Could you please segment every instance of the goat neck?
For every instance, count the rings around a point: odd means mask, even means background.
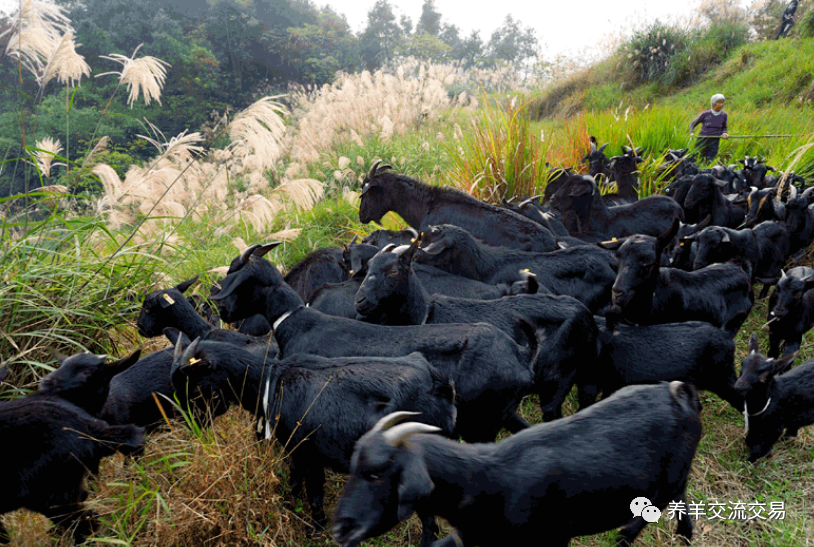
[[[392,173],[384,173],[376,176],[387,180],[381,186],[391,195],[392,210],[404,219],[408,225],[418,230],[422,229],[422,224],[430,209],[430,205],[433,201],[433,187],[413,179]]]
[[[176,300],[171,307],[172,313],[177,322],[175,325],[167,325],[174,326],[186,334],[192,339],[204,336],[213,328],[195,309],[184,297]]]

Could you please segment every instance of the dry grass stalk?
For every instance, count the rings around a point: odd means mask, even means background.
[[[63,36],[73,31],[69,19],[64,14],[64,8],[56,5],[32,0],[23,0],[20,9],[12,16],[9,29],[0,36],[0,38],[10,33],[6,49],[6,54],[13,58],[20,60],[21,64],[39,80],[44,73],[46,67],[63,40]]]
[[[43,139],[35,142],[35,148],[40,149],[33,152],[33,156],[40,173],[46,178],[50,178],[50,173],[52,165],[65,165],[61,163],[53,163],[54,158],[62,152],[63,148],[58,138],[55,140],[50,137],[46,137]]]
[[[247,158],[252,156],[251,168],[261,170],[272,168],[285,151],[282,140],[286,129],[282,117],[286,112],[285,108],[280,103],[273,101],[280,96],[268,96],[257,101],[235,117],[229,125],[227,131],[232,141],[231,152],[239,158]]]
[[[59,83],[74,86],[80,82],[82,76],[90,76],[91,70],[89,65],[85,62],[84,57],[76,52],[77,43],[75,45],[73,32],[68,31],[62,38],[49,59],[43,71],[37,79],[41,88],[44,88],[50,80],[56,77]]]
[[[113,71],[100,74],[95,77],[115,74],[119,75],[119,85],[127,85],[129,92],[128,104],[132,107],[139,94],[139,90],[142,90],[145,103],[148,106],[153,98],[161,105],[160,96],[162,87],[166,78],[166,67],[172,66],[166,62],[151,56],[147,56],[136,59],[134,58],[137,52],[143,44],[140,44],[134,51],[132,56],[128,57],[120,54],[114,54],[99,57],[120,63],[123,67],[120,72]]]

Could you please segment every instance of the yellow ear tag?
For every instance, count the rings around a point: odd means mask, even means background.
[[[351,270],[350,269],[349,274],[353,275],[355,273],[353,272],[355,271]]]
[[[167,293],[163,294],[163,298],[171,305],[174,305],[175,303],[175,302]]]
[[[527,269],[522,270],[526,273],[530,273],[530,271],[531,270]]]
[[[190,358],[188,362],[188,365],[191,366],[201,361],[200,359],[194,358]]]
[[[617,240],[617,238],[616,237],[612,237],[611,242],[616,242]]]
[[[415,238],[411,238],[411,243],[414,243],[415,242]]]

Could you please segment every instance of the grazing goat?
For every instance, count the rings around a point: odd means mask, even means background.
[[[525,321],[534,325],[544,342],[538,354],[534,392],[538,393],[544,420],[549,421],[561,417],[561,407],[574,382],[578,367],[596,359],[596,326],[588,309],[574,298],[544,294],[510,296],[494,300],[465,299],[428,294],[413,271],[412,262],[419,242],[418,238],[412,245],[396,248],[391,252],[383,251],[371,260],[368,274],[357,293],[356,308],[363,320],[390,325],[408,325],[487,322],[501,329],[517,341],[525,340],[526,334],[518,327]]]
[[[733,338],[747,317],[754,302],[754,297],[749,277],[739,266],[730,263],[712,265],[697,271],[689,272],[672,268],[660,268],[662,251],[677,231],[679,222],[676,218],[671,229],[657,237],[636,235],[614,241],[600,243],[601,247],[616,250],[619,272],[613,287],[614,306],[604,314],[614,320],[622,318],[634,324],[645,325],[699,320],[708,322],[723,329]]]
[[[670,501],[684,502],[691,462],[701,437],[700,405],[695,388],[680,381],[656,385],[627,387],[589,408],[555,422],[540,424],[495,444],[460,444],[429,433],[438,429],[413,422],[393,425],[407,417],[403,414],[388,415],[358,441],[353,454],[349,479],[340,499],[334,520],[333,535],[341,547],[354,547],[367,538],[382,534],[415,512],[441,516],[457,529],[452,536],[433,544],[440,547],[465,546],[499,547],[526,544],[530,538],[545,538],[545,546],[566,547],[572,537],[595,534],[623,526],[618,545],[630,545],[647,523],[641,516],[631,518],[631,500],[645,496],[656,508],[664,509]],[[687,515],[678,521],[677,532],[689,541],[692,535],[692,520]],[[587,507],[602,507],[589,518],[562,518],[566,515],[578,515]]]
[[[241,345],[264,342],[269,338],[270,326],[266,320],[261,317],[262,321],[266,326],[264,337],[255,337],[241,332],[224,329],[218,329],[205,320],[183,296],[183,292],[197,281],[197,276],[168,289],[154,291],[146,295],[136,324],[140,335],[147,338],[162,336],[164,328],[176,328],[192,338],[201,336]],[[217,294],[217,290],[213,289],[213,294]]]
[[[81,353],[69,357],[59,356],[60,366],[42,379],[39,384],[38,393],[61,398],[81,408],[93,416],[98,416],[109,397],[111,379],[134,365],[139,359],[140,349],[128,357],[107,363],[104,355],[96,355],[89,353]]]
[[[809,197],[814,192],[814,188],[806,190],[800,197],[789,199],[786,205],[786,227],[789,233],[791,239],[790,244],[790,252],[794,254],[806,249],[814,242],[814,204],[810,203]]]
[[[762,222],[773,220],[784,222],[786,217],[786,209],[785,202],[781,200],[782,192],[776,188],[770,188],[760,189],[752,187],[747,197],[747,208],[744,221],[739,227],[753,227]],[[795,195],[791,197],[796,198],[796,187],[793,191]]]
[[[419,262],[428,264],[456,274],[490,284],[503,283],[512,283],[518,279],[518,272],[527,269],[535,274],[537,283],[544,289],[556,294],[571,296],[582,302],[593,311],[599,310],[610,302],[610,288],[616,276],[613,255],[594,246],[580,246],[547,253],[527,252],[509,248],[493,247],[480,243],[464,229],[450,225],[432,226],[425,234],[422,252],[417,258]]]
[[[608,329],[604,317],[594,317],[598,330],[597,338],[600,348],[598,358],[589,366],[582,366],[578,372],[577,383],[579,390],[579,409],[584,408],[595,401],[599,390],[606,396],[628,385],[678,380],[691,383],[699,389],[710,391],[728,402],[739,412],[743,409],[743,399],[733,388],[737,378],[734,363],[735,342],[720,329],[705,322],[693,321],[645,326],[617,325],[615,332]]]
[[[324,468],[347,473],[355,442],[384,415],[401,410],[422,411],[422,422],[440,427],[445,435],[452,436],[455,426],[454,387],[450,381],[441,375],[418,352],[402,357],[350,357],[328,358],[311,355],[296,355],[283,361],[267,360],[255,354],[219,343],[196,340],[185,347],[182,342],[177,345],[172,370],[172,378],[182,405],[206,406],[213,417],[221,416],[232,404],[238,404],[265,423],[265,435],[268,439],[272,432],[281,445],[290,449],[290,481],[295,497],[300,497],[304,486],[316,522],[323,529],[327,523],[323,510]]]
[[[770,348],[768,353],[770,357],[776,358],[780,355],[781,343],[784,347],[784,353],[797,352],[801,345],[803,335],[814,326],[814,278],[814,268],[800,266],[790,269],[788,273],[781,271],[781,278],[769,299],[769,308],[768,319]]]
[[[683,210],[672,198],[661,195],[653,195],[631,204],[608,208],[601,199],[597,185],[590,176],[576,175],[570,178],[568,183],[553,196],[551,204],[553,208],[563,214],[570,210],[574,211],[579,219],[579,232],[597,231],[612,237],[622,237],[633,234],[657,235],[669,228],[673,218],[684,219]]]
[[[280,243],[270,243],[258,248],[244,266],[226,277],[223,282],[223,290],[214,298],[223,317],[232,320],[262,312],[274,325],[274,335],[280,347],[280,357],[285,358],[300,353],[335,357],[364,355],[371,356],[400,356],[419,351],[442,373],[450,376],[460,396],[457,433],[467,440],[492,440],[504,424],[512,433],[529,426],[515,414],[517,406],[532,384],[539,345],[532,325],[524,324],[527,333],[528,347],[521,347],[496,327],[485,323],[392,327],[373,325],[345,318],[330,316],[304,306],[299,295],[285,283],[278,270],[261,256]]]
[[[91,416],[85,411],[60,397],[38,393],[34,393],[25,397],[6,402],[0,402],[0,436],[4,443],[4,449],[0,451],[0,466],[4,473],[0,515],[23,507],[40,513],[62,528],[74,527],[73,536],[75,543],[80,545],[96,526],[96,514],[82,507],[82,501],[88,496],[82,482],[89,470],[97,471],[101,459],[117,452],[132,454],[140,451],[144,441],[144,433],[141,428],[131,425],[112,426]],[[10,536],[0,523],[0,543],[10,543]]]
[[[541,225],[511,211],[485,203],[461,191],[451,188],[431,186],[405,176],[387,172],[388,166],[379,167],[379,160],[373,164],[363,183],[359,213],[361,223],[379,222],[384,214],[394,210],[411,226],[419,231],[425,231],[429,225],[448,223],[463,227],[488,245],[501,245],[531,251],[545,252],[559,248],[554,235]]]
[[[788,353],[779,359],[767,358],[760,354],[756,335],[753,333],[750,339],[749,353],[742,363],[742,373],[734,388],[745,397],[744,416],[747,434],[746,443],[749,450],[749,461],[753,463],[760,458],[768,454],[781,435],[785,438],[791,438],[797,435],[798,429],[814,423],[814,360],[810,360],[786,372],[796,358],[796,352]]]

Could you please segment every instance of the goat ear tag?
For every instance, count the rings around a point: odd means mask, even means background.
[[[175,301],[166,293],[162,295],[164,300],[170,305],[174,305],[175,303]]]
[[[191,366],[195,364],[200,362],[202,360],[195,358],[190,358],[188,362],[188,365]]]

